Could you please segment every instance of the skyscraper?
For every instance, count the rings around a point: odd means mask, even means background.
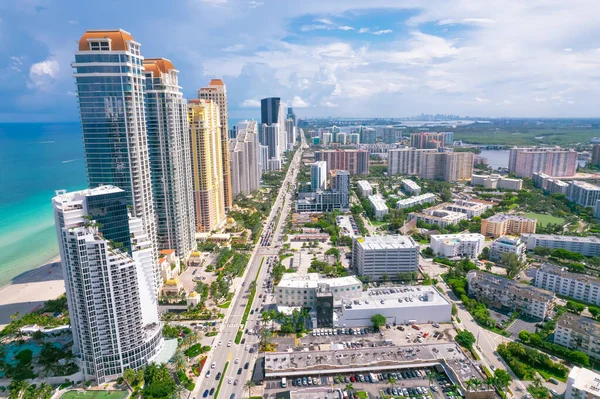
[[[237,129],[237,137],[229,143],[230,147],[232,193],[234,198],[241,194],[247,195],[260,188],[261,170],[260,152],[258,138],[257,124],[254,120],[238,122]]]
[[[281,99],[278,97],[273,97],[269,98],[265,98],[261,100],[261,124],[265,124],[270,125],[276,123],[280,123],[283,119],[283,115],[280,115],[281,109]]]
[[[158,314],[157,292],[154,283],[153,249],[143,229],[143,220],[139,218],[128,218],[128,207],[129,195],[119,188],[108,185],[67,194],[65,190],[58,191],[53,201],[53,208],[74,343],[74,352],[86,379],[94,379],[100,384],[116,379],[128,368],[139,369],[156,359],[163,346],[161,323]]]
[[[93,188],[103,185],[113,185],[125,191],[127,203],[131,208],[131,215],[140,219],[152,245],[153,259],[157,258],[157,241],[148,144],[148,135],[146,129],[145,98],[145,77],[143,71],[143,58],[140,52],[140,44],[136,42],[128,32],[121,30],[89,30],[81,37],[72,67],[75,68],[74,76],[76,80],[87,173],[88,187]],[[159,270],[154,259],[154,284],[157,291],[161,283]]]
[[[294,120],[290,118],[288,118],[285,122],[285,128],[287,136],[287,149],[285,150],[293,150],[294,147],[296,142],[296,128]]]
[[[315,161],[326,161],[328,170],[329,171],[337,169],[346,170],[352,175],[360,175],[369,173],[368,160],[369,162],[369,154],[367,150],[352,150],[348,149],[346,150],[324,150],[315,152]]]
[[[178,85],[178,72],[170,61],[165,59],[145,59],[143,62],[146,80],[146,115],[154,205],[157,218],[157,236],[159,249],[174,249],[179,256],[186,257],[196,247],[194,204],[192,185],[191,150],[189,135],[189,125],[187,117],[187,104]]]
[[[315,192],[318,190],[325,190],[327,187],[327,163],[324,161],[318,161],[311,165],[311,191]]]
[[[188,117],[190,126],[192,153],[192,168],[197,232],[209,232],[219,225],[225,218],[223,178],[222,148],[218,105],[211,100],[193,99],[188,103]]]
[[[216,103],[219,109],[222,152],[221,156],[223,165],[223,181],[222,185],[224,193],[224,202],[226,211],[232,207],[232,200],[229,153],[228,140],[229,131],[228,120],[228,107],[226,87],[221,79],[212,79],[207,87],[202,88],[198,90],[198,99],[204,99],[211,100]]]
[[[297,119],[292,107],[288,107],[287,110],[287,119],[292,119],[294,123],[294,126],[297,126]]]
[[[535,172],[541,172],[553,177],[574,176],[577,168],[577,151],[570,149],[563,149],[559,147],[549,148],[521,148],[515,147],[510,149],[509,160],[509,172],[513,172],[519,177],[532,177]]]

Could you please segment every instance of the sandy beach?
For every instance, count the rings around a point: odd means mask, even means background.
[[[36,309],[42,305],[45,301],[56,298],[65,292],[65,288],[60,261],[60,257],[56,257],[47,263],[37,268],[24,273],[14,278],[10,284],[0,288],[0,329],[4,328],[11,321],[10,316],[17,312],[24,314]]]

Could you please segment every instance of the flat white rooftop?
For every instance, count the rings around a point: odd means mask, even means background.
[[[600,394],[600,374],[594,372],[588,369],[577,367],[573,367],[568,377],[569,380],[574,380],[572,387],[577,389],[591,394],[595,397],[598,397]]]
[[[419,248],[418,244],[410,236],[394,235],[389,235],[385,236],[363,237],[356,239],[358,245],[359,245],[365,250],[380,250],[403,249]]]
[[[317,288],[319,284],[326,284],[331,287],[337,287],[358,284],[363,284],[354,276],[349,276],[334,278],[326,278],[322,277],[317,273],[284,273],[282,278],[277,287],[282,288]]]
[[[397,287],[369,289],[363,292],[361,297],[353,299],[346,299],[342,300],[342,305],[347,309],[381,309],[409,307],[421,307],[425,308],[434,305],[444,305],[449,304],[448,300],[441,295],[434,287],[428,286],[401,286]]]

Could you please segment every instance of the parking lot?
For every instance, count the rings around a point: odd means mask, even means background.
[[[422,399],[428,397],[452,399],[456,394],[456,389],[446,375],[436,367],[424,367],[422,368],[409,368],[367,373],[342,373],[334,375],[321,375],[286,378],[285,383],[286,387],[282,387],[282,378],[270,378],[265,383],[265,395],[270,396],[285,391],[291,391],[294,398],[300,395],[308,395],[325,387],[334,389],[327,389],[328,397],[339,398],[358,399],[357,391],[366,391],[370,398],[401,397],[409,397]]]

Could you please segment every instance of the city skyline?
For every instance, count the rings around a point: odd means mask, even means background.
[[[561,2],[545,7],[538,1],[519,6],[505,7],[500,0],[469,8],[465,5],[418,1],[389,3],[380,0],[366,5],[354,0],[345,3],[306,1],[299,5],[286,2],[222,0],[197,0],[157,15],[150,11],[153,7],[135,9],[137,19],[124,18],[133,11],[132,5],[126,5],[121,16],[114,16],[107,10],[91,10],[75,2],[36,1],[3,7],[3,44],[0,48],[3,61],[5,95],[0,121],[75,121],[77,117],[69,69],[74,43],[86,28],[122,28],[136,34],[136,40],[145,44],[142,50],[148,56],[162,55],[178,66],[185,99],[195,98],[194,92],[212,77],[227,80],[231,118],[258,116],[259,99],[277,95],[301,117],[334,115],[351,116],[403,117],[423,112],[486,116],[581,117],[596,115],[593,98],[597,97],[595,64],[599,61],[594,40],[596,13],[591,0],[588,7]],[[166,30],[154,41],[152,32],[156,25],[178,27]],[[267,11],[270,23],[248,31]],[[198,44],[191,37],[212,37]],[[214,37],[226,27],[230,34]],[[58,101],[45,101],[50,96]]]

